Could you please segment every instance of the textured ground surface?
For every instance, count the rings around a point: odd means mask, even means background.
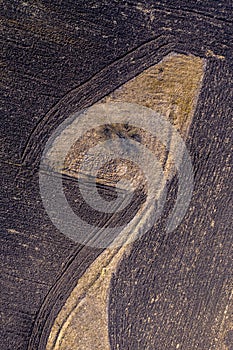
[[[46,214],[39,194],[37,169],[45,142],[56,126],[74,111],[91,105],[172,52],[191,54],[207,59],[203,84],[187,140],[195,171],[195,190],[190,207],[182,224],[172,235],[167,236],[163,230],[166,214],[175,199],[172,188],[163,218],[157,227],[134,244],[130,254],[122,260],[111,283],[109,317],[109,335],[112,349],[181,349],[232,350],[232,300],[231,296],[232,280],[232,233],[230,222],[232,214],[231,197],[231,160],[232,72],[232,1],[165,1],[130,1],[70,1],[62,3],[14,1],[1,3],[2,49],[1,68],[2,72],[1,87],[3,94],[1,167],[4,177],[2,189],[1,258],[1,348],[6,349],[44,349],[53,323],[59,311],[79,279],[102,250],[78,246],[56,230]]]
[[[90,350],[95,349],[106,350],[110,349],[108,326],[109,294],[112,276],[116,271],[121,260],[130,252],[132,245],[128,243],[122,247],[105,250],[90,266],[78,282],[55,321],[50,334],[46,350],[56,349],[65,350],[71,349]],[[100,103],[119,102],[128,102],[145,106],[150,108],[164,116],[170,117],[171,121],[183,135],[187,135],[200,90],[205,68],[204,60],[193,56],[171,54],[161,62],[140,74],[103,99]],[[120,124],[103,126],[88,133],[72,147],[66,158],[63,173],[76,179],[80,171],[80,164],[87,150],[105,139],[136,139],[139,147],[142,143],[154,153],[160,160],[168,179],[172,177],[174,170],[171,166],[170,159],[164,146],[144,130]],[[134,187],[146,193],[145,182],[142,172],[148,171],[142,168],[140,173],[133,163],[118,160],[109,164],[100,172],[98,182],[113,189],[118,178],[126,177],[134,183]],[[57,161],[61,156],[56,151],[50,162],[50,167],[56,167]],[[135,215],[141,215],[139,226],[143,229],[146,216],[140,209]],[[67,131],[61,140],[55,142],[63,148],[65,142],[69,137]],[[88,185],[88,174],[81,173],[82,182],[86,179]],[[113,222],[114,218],[109,217],[108,221]],[[127,211],[132,212],[132,204]],[[136,234],[136,226],[131,228]],[[77,196],[73,196],[76,200],[77,207]],[[98,163],[96,158],[94,164]]]

